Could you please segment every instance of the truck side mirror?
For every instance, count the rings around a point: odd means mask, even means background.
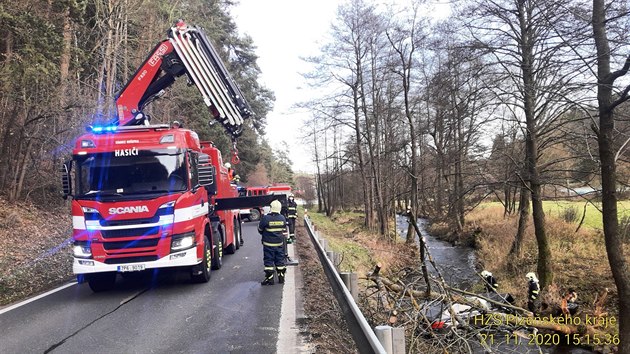
[[[190,182],[192,190],[195,191],[200,187],[199,178],[199,154],[193,151],[189,151],[188,155],[189,159],[190,175]]]
[[[62,190],[63,194],[62,195],[63,199],[67,199],[69,197],[67,196],[72,196],[72,181],[71,177],[70,172],[72,168],[72,160],[71,160],[62,164],[61,168],[62,186]]]
[[[208,154],[200,154],[198,160],[198,180],[200,185],[206,188],[208,194],[213,195],[217,194],[217,189],[215,181],[216,171],[214,167],[211,163]]]

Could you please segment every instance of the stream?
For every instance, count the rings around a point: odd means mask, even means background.
[[[440,240],[430,235],[426,229],[428,222],[426,219],[419,218],[417,222],[418,226],[424,237],[430,252],[440,271],[446,282],[462,290],[471,290],[473,285],[479,282],[480,278],[475,274],[475,256],[473,248],[462,246],[454,246],[448,242]],[[407,218],[397,214],[397,230],[402,239],[406,239],[406,234],[408,225]],[[427,267],[432,275],[436,275],[435,269],[427,262]],[[419,240],[416,236],[416,244]]]
[[[475,271],[475,256],[474,249],[465,246],[453,245],[448,242],[440,240],[428,233],[427,228],[428,220],[419,218],[417,222],[419,229],[424,237],[428,248],[439,270],[446,282],[455,287],[464,290],[470,291],[475,283],[479,283],[481,280]],[[502,353],[540,353],[537,347],[528,345],[524,339],[521,345],[515,345],[495,344],[492,348],[495,352]],[[563,347],[541,347],[542,353],[555,354],[592,354],[597,352],[581,348],[561,346]],[[402,239],[406,239],[408,223],[406,216],[396,215],[396,230]],[[431,274],[436,275],[436,271],[431,264],[427,262],[427,268]],[[475,353],[484,353],[480,347]],[[420,243],[416,234],[416,243]],[[516,294],[516,297],[521,294]]]

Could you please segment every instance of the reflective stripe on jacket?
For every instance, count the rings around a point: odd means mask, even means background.
[[[287,211],[289,219],[290,218],[297,218],[297,204],[294,200],[293,202],[289,201],[288,202]]]
[[[284,241],[283,233],[286,229],[286,221],[285,217],[278,213],[271,213],[262,217],[259,223],[258,228],[258,232],[262,234],[262,239],[263,245],[267,244],[282,245]]]
[[[534,281],[530,281],[529,284],[528,294],[528,298],[531,300],[536,300],[539,294],[540,289],[539,284],[539,283]]]

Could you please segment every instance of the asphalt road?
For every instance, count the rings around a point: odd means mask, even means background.
[[[162,272],[154,276],[149,274],[141,279],[118,279],[116,289],[102,293],[93,293],[87,284],[74,285],[29,303],[0,314],[0,352],[6,353],[196,353],[275,353],[279,330],[283,285],[262,286],[262,248],[256,228],[257,223],[244,223],[243,228],[244,245],[234,255],[224,255],[222,269],[213,271],[211,280],[204,284],[192,284],[186,272]]]

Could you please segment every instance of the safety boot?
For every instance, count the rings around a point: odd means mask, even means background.
[[[285,275],[286,269],[280,269],[282,270],[278,270],[278,281],[280,284],[284,284],[285,280]]]
[[[274,285],[274,271],[270,270],[265,270],[265,277],[263,281],[262,280],[261,285]]]

